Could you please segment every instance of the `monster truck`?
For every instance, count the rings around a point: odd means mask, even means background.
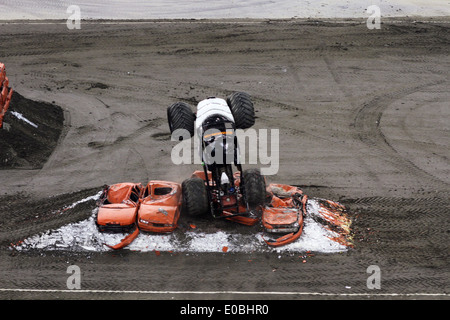
[[[247,129],[254,125],[255,121],[254,107],[250,95],[243,92],[235,92],[225,99],[210,97],[199,102],[195,114],[187,103],[177,102],[168,107],[167,112],[170,131],[185,130],[191,138],[196,133],[199,139],[199,150],[202,161],[203,171],[195,171],[191,177],[182,182],[183,209],[188,215],[197,216],[210,212],[214,218],[224,218],[251,225],[258,221],[258,208],[264,204],[266,193],[265,180],[258,169],[251,169],[243,170],[240,160],[239,148],[235,129]],[[238,169],[234,172],[233,165]]]

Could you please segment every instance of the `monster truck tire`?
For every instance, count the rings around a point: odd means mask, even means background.
[[[250,95],[244,92],[235,92],[227,97],[227,103],[230,108],[234,118],[236,127],[238,129],[245,129],[249,128],[253,126],[255,122],[255,115],[253,103],[251,99]]]
[[[259,169],[246,169],[243,173],[245,193],[250,209],[254,209],[258,206],[265,204],[266,192],[266,186],[264,177],[260,173]]]
[[[207,192],[204,180],[194,177],[184,180],[182,184],[183,210],[186,214],[190,216],[199,216],[207,213],[209,209],[209,204]]]
[[[189,105],[183,102],[178,102],[173,104],[167,108],[167,115],[169,126],[171,133],[178,129],[183,129],[188,131],[191,137],[194,135],[195,115]],[[182,140],[181,136],[179,140]]]

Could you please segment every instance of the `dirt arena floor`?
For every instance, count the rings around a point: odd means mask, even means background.
[[[20,97],[54,107],[53,116],[35,120],[49,123],[51,153],[42,146],[36,153],[39,161],[30,161],[30,145],[27,155],[12,151],[3,157],[16,160],[0,167],[0,299],[287,299],[449,299],[450,134],[449,81],[450,19],[431,19],[383,21],[380,30],[370,30],[360,21],[151,21],[113,23],[93,21],[83,22],[80,30],[68,30],[64,22],[3,22],[0,27],[0,59],[6,66],[11,85]],[[166,107],[179,100],[193,104],[209,96],[223,97],[234,91],[246,91],[252,95],[257,113],[256,129],[279,129],[279,173],[266,178],[271,182],[299,185],[309,196],[339,201],[349,208],[355,247],[341,253],[292,254],[273,252],[208,253],[136,252],[128,250],[104,252],[39,251],[17,252],[10,245],[26,238],[89,217],[95,202],[84,202],[68,214],[57,214],[56,210],[96,193],[103,185],[127,181],[145,182],[151,179],[182,181],[199,165],[175,166],[169,158],[173,147],[166,119]],[[81,291],[67,291],[69,265],[78,265],[81,271]],[[367,268],[375,264],[381,271],[381,289],[369,289]],[[20,121],[8,115],[10,130]],[[193,221],[181,220],[185,226]]]

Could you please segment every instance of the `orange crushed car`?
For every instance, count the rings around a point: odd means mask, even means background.
[[[276,234],[276,233],[285,234],[275,240],[271,241],[264,239],[265,242],[270,246],[278,247],[292,242],[296,240],[301,236],[303,229],[303,219],[306,214],[307,195],[303,194],[302,190],[294,186],[279,184],[269,184],[267,187],[267,193],[269,200],[262,210],[262,225],[267,233]]]
[[[7,76],[6,75],[6,69],[4,64],[0,62],[0,129],[2,128],[4,116],[9,107],[11,100],[13,92],[13,90],[9,88],[9,81]]]
[[[150,181],[144,190],[141,196],[140,205],[138,212],[138,228],[145,231],[165,233],[166,232],[171,232],[176,229],[178,220],[180,216],[181,200],[181,185],[177,183],[164,181]]]
[[[130,233],[118,244],[113,246],[108,246],[114,249],[120,249],[131,243],[138,235],[140,230],[159,233],[172,232],[177,226],[181,208],[181,185],[173,182],[163,181],[150,181],[145,188],[139,183],[119,183],[106,187],[100,197],[98,205],[99,206],[96,218],[96,224],[99,231],[104,232],[126,232]]]
[[[119,232],[129,232],[135,227],[137,215],[140,203],[140,198],[143,188],[141,184],[128,182],[126,183],[118,183],[105,188],[99,200],[99,207],[96,220],[97,227],[100,231]]]

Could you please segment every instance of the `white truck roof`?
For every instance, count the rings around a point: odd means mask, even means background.
[[[234,118],[229,107],[227,103],[224,99],[218,98],[208,98],[199,102],[197,106],[197,110],[195,127],[198,135],[201,137],[202,133],[202,124],[208,116],[216,115],[220,115],[225,117],[234,123]]]

